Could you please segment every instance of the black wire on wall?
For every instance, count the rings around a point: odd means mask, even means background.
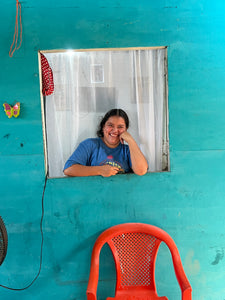
[[[47,179],[48,177],[46,173],[45,179],[42,196],[42,213],[40,223],[41,240],[40,255],[40,260],[39,269],[36,275],[32,281],[31,282],[31,283],[26,286],[22,288],[14,288],[5,286],[0,284],[0,287],[10,290],[17,291],[22,291],[27,289],[31,286],[32,286],[35,281],[36,281],[40,274],[42,266],[43,252],[43,245],[44,241],[43,228],[44,210],[44,198],[47,181]]]

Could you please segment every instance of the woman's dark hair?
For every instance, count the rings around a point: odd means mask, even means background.
[[[108,120],[111,117],[115,116],[122,117],[124,120],[126,125],[126,129],[128,129],[129,125],[129,119],[126,113],[126,112],[121,109],[110,109],[112,110],[108,111],[102,119],[98,127],[97,134],[98,137],[102,137],[104,136],[103,132],[103,128],[105,124]]]

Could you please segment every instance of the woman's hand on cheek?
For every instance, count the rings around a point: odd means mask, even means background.
[[[128,143],[129,145],[129,141],[133,140],[133,137],[130,135],[132,134],[130,134],[126,131],[124,131],[120,136],[120,140],[123,145],[124,141]]]

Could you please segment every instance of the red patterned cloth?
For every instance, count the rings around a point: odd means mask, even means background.
[[[44,96],[50,95],[53,93],[54,89],[53,73],[51,67],[50,67],[48,62],[45,56],[41,53],[41,60],[42,78],[42,92]]]

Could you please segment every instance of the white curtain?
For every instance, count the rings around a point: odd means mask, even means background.
[[[62,177],[64,164],[81,141],[90,137],[95,137],[98,124],[105,113],[112,108],[121,108],[127,112],[130,120],[129,132],[133,135],[147,159],[150,172],[158,172],[168,168],[167,125],[167,78],[166,48],[135,50],[74,51],[50,52],[43,53],[47,59],[53,72],[54,84],[55,88],[53,94],[44,98],[47,146],[48,177]]]

